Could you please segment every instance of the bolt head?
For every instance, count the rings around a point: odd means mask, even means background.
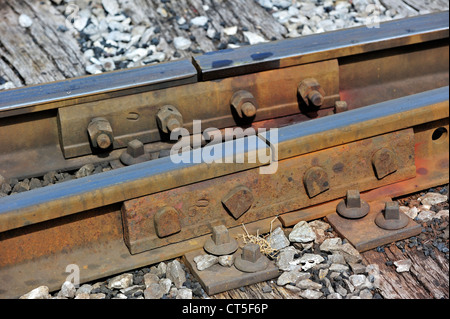
[[[336,101],[335,104],[335,113],[339,113],[344,112],[348,110],[348,105],[346,101]]]
[[[256,114],[257,104],[256,100],[253,95],[253,94],[247,91],[243,90],[238,90],[240,91],[235,92],[232,97],[230,103],[235,110],[239,117],[243,118],[246,117],[252,117]]]
[[[317,90],[313,90],[308,94],[308,98],[309,100],[313,105],[318,107],[322,105],[324,100],[324,98]]]
[[[386,220],[398,220],[400,217],[399,204],[396,202],[386,202],[385,207],[384,216]]]
[[[398,167],[397,164],[396,156],[393,151],[387,148],[382,148],[375,153],[372,158],[372,163],[376,174],[378,179],[381,179],[390,174],[396,171]]]
[[[346,202],[346,206],[349,208],[359,208],[361,207],[361,203],[360,194],[358,190],[349,190],[347,191]]]
[[[249,243],[245,245],[242,250],[242,259],[251,262],[256,262],[262,255],[260,251],[260,246],[256,244],[253,243]]]
[[[314,197],[319,194],[329,189],[330,188],[328,176],[327,172],[323,168],[319,167],[312,167],[306,171],[303,179],[305,187],[310,198]]]
[[[102,117],[98,117],[92,119],[89,124],[87,130],[89,138],[93,147],[96,148],[106,149],[106,148],[110,147],[114,140],[112,128],[108,120]]]
[[[105,149],[111,146],[111,141],[110,137],[106,134],[104,133],[102,133],[97,136],[96,141],[99,148],[104,149]]]
[[[160,109],[156,115],[156,120],[159,127],[164,133],[169,133],[174,129],[182,127],[183,123],[183,119],[181,113],[177,109],[177,108],[171,105],[165,105]]]
[[[216,245],[220,245],[225,244],[230,242],[230,238],[229,233],[227,229],[224,225],[221,225],[213,227],[212,234],[212,239],[215,244]]]
[[[144,154],[145,153],[144,148],[144,146],[142,142],[138,140],[133,140],[128,143],[127,152],[131,157],[136,158]]]

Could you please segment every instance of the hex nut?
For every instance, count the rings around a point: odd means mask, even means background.
[[[165,133],[169,133],[173,131],[178,128],[181,128],[183,125],[183,118],[181,114],[176,107],[170,105],[166,105],[161,107],[157,113],[156,118],[157,124],[161,131]]]
[[[230,103],[232,107],[233,107],[240,118],[251,118],[255,116],[258,105],[255,98],[254,98],[253,94],[245,90],[239,90],[234,93],[231,99]]]
[[[92,147],[102,149],[107,149],[113,144],[114,138],[112,127],[107,119],[102,117],[96,117],[91,120],[87,128],[88,134]]]
[[[312,106],[319,107],[324,103],[325,92],[315,78],[306,78],[299,84],[298,88],[298,92],[307,106]]]

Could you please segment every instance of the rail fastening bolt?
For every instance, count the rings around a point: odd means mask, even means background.
[[[346,198],[341,201],[337,206],[336,210],[337,210],[338,214],[345,218],[354,219],[361,218],[367,215],[370,210],[370,206],[365,201],[360,198],[360,194],[358,190],[348,190],[347,193]]]
[[[400,229],[406,227],[409,223],[409,217],[405,214],[400,211],[398,202],[391,201],[385,203],[384,211],[377,215],[375,222],[377,226],[383,229],[388,230],[395,230]]]
[[[121,154],[120,159],[122,163],[126,165],[130,165],[139,163],[150,160],[150,154],[145,152],[144,146],[142,142],[136,139],[129,142],[126,151]]]
[[[235,239],[230,237],[228,230],[224,225],[221,225],[213,227],[211,237],[207,239],[204,245],[204,249],[209,253],[215,255],[227,255],[232,253],[236,251],[238,247],[238,243]]]
[[[235,263],[235,267],[239,270],[245,272],[250,272],[250,273],[254,272],[261,271],[267,268],[269,262],[268,258],[261,253],[259,244],[247,243],[242,249],[241,254],[236,257]]]

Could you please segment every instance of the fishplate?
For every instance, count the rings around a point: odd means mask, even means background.
[[[132,254],[138,253],[210,233],[212,227],[221,224],[230,227],[285,213],[345,196],[347,189],[357,189],[364,191],[414,177],[416,173],[414,158],[414,132],[410,128],[286,159],[279,162],[276,174],[260,175],[258,169],[252,169],[192,184],[126,201],[122,204],[122,216],[125,242]],[[373,157],[381,150],[389,150],[395,158],[395,165],[392,169],[391,173],[380,178],[377,174],[377,168],[373,163]],[[162,216],[166,210],[167,217]]]

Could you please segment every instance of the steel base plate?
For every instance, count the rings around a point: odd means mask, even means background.
[[[370,212],[364,217],[360,219],[347,219],[342,217],[336,213],[329,214],[326,218],[335,231],[345,238],[360,252],[366,251],[377,247],[386,244],[414,236],[421,233],[421,225],[418,224],[411,219],[410,219],[408,224],[403,228],[395,230],[386,230],[379,227],[375,224],[375,219],[378,214],[382,214],[385,202],[374,202],[370,203]]]
[[[273,261],[269,261],[267,268],[263,270],[251,273],[242,272],[236,269],[234,265],[230,267],[225,267],[218,264],[212,266],[204,270],[200,271],[197,270],[196,264],[193,259],[199,255],[206,254],[202,248],[185,254],[184,259],[186,265],[201,284],[203,288],[208,295],[212,295],[229,290],[256,283],[272,279],[278,276],[279,272],[278,268]],[[240,249],[234,254],[235,258],[241,254],[241,249]]]

